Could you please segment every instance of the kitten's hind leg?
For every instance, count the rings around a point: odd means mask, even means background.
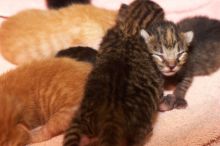
[[[23,124],[19,124],[17,125],[16,126],[11,133],[12,134],[7,135],[7,139],[9,139],[5,142],[8,143],[5,145],[10,146],[22,146],[30,143],[30,132],[28,128],[24,125]]]
[[[32,130],[31,135],[31,141],[32,143],[41,142],[49,139],[60,134],[65,131],[68,127],[74,113],[74,110],[69,110],[69,109],[67,110],[61,110],[50,117],[50,118],[46,124],[41,127],[34,130]]]

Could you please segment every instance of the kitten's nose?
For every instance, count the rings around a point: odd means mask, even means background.
[[[169,67],[172,71],[176,66],[175,63],[174,65],[169,65]]]
[[[167,64],[171,71],[172,70],[176,67],[176,62],[174,61],[169,61],[171,62],[167,62],[169,63]]]

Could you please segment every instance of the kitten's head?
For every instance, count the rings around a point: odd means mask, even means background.
[[[126,5],[127,4],[122,4],[119,10],[117,18],[117,25],[119,25],[119,27],[124,33],[134,35],[134,34],[138,34],[141,28],[144,28],[157,21],[165,19],[164,18],[164,12],[162,8],[156,3],[149,0],[136,0],[131,3],[132,4]]]
[[[140,33],[141,33],[141,35],[144,39],[148,47],[149,51],[152,55],[153,58],[162,74],[166,76],[171,76],[175,74],[179,71],[186,61],[187,60],[188,52],[188,47],[191,42],[193,38],[193,33],[192,31],[184,32],[179,32],[178,28],[177,27],[174,23],[168,21],[164,21],[154,25],[146,31],[147,30],[142,29]]]

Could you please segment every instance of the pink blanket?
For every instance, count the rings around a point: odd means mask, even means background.
[[[204,146],[209,145],[216,146],[220,145],[220,76],[220,71],[219,71],[209,76],[201,77],[196,77],[194,81],[192,86],[186,96],[188,103],[188,108],[181,110],[175,110],[168,112],[158,114],[158,117],[154,127],[153,135],[147,145],[150,146]],[[154,0],[157,2],[165,9],[167,19],[175,21],[178,21],[183,18],[188,16],[201,15],[205,15],[213,18],[220,19],[220,0],[186,0],[182,1],[172,0]],[[32,8],[38,8],[45,9],[44,0],[2,0],[0,3],[0,15],[10,16],[23,9]],[[129,3],[133,0],[93,0],[92,3],[97,6],[106,8],[111,9],[118,9],[121,2]],[[62,140],[62,136],[58,136],[46,142],[30,145],[33,146],[61,146]],[[0,57],[0,62],[1,66],[0,71],[3,72],[9,69],[15,67]],[[1,17],[0,21],[2,21]]]

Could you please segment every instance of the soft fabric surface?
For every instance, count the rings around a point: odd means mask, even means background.
[[[160,113],[154,126],[153,134],[150,140],[145,146],[204,146],[214,144],[211,146],[216,146],[220,145],[220,110],[220,69],[219,71],[210,76],[203,77],[199,77],[195,78],[194,82],[188,93],[186,97],[188,102],[188,106],[186,109],[169,111],[171,112]],[[62,135],[49,141],[39,144],[34,144],[30,146],[61,146],[62,142]],[[219,141],[219,143],[216,142]]]
[[[190,89],[187,94],[186,98],[188,102],[188,108],[180,110],[175,110],[168,112],[163,113],[159,113],[158,117],[154,126],[153,134],[150,140],[147,144],[149,146],[204,146],[208,145],[215,146],[220,146],[220,78],[220,70],[210,76],[196,77]],[[215,18],[220,19],[220,0],[186,0],[182,1],[170,0],[154,0],[157,2],[165,9],[166,13],[166,17],[171,20],[176,21],[188,16],[201,15],[206,15]],[[44,0],[2,0],[0,3],[0,15],[9,16],[23,9],[30,8],[38,8],[45,9]],[[117,9],[121,2],[129,3],[133,0],[92,0],[93,4],[101,7],[105,7],[111,9]],[[37,144],[33,144],[30,146],[61,146],[62,142],[62,136],[58,136],[46,142],[41,143]],[[0,56],[0,62],[1,66],[0,71],[3,72],[14,67],[15,67],[2,58]],[[0,18],[1,21],[4,20]]]

